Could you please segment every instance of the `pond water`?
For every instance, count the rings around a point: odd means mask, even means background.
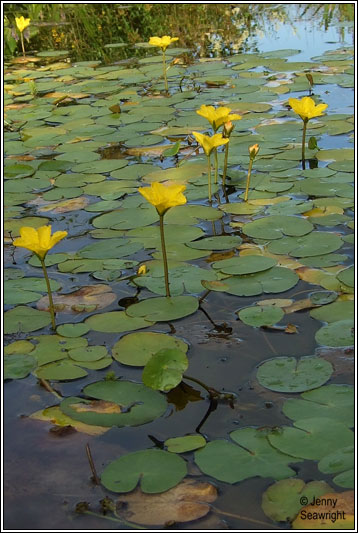
[[[244,54],[221,55],[220,34],[211,35],[211,57],[177,62],[168,72],[170,96],[165,96],[158,49],[129,68],[123,64],[70,63],[65,57],[40,55],[41,61],[5,65],[5,102],[8,125],[5,135],[5,349],[8,377],[4,385],[4,476],[5,528],[11,530],[67,530],[132,529],[110,512],[102,517],[100,500],[124,497],[93,481],[86,450],[88,444],[99,476],[112,461],[131,452],[165,449],[164,440],[189,435],[203,435],[207,446],[178,454],[186,463],[190,479],[215,485],[218,495],[210,512],[188,523],[173,516],[170,526],[175,529],[289,529],[301,506],[295,502],[282,517],[285,495],[279,495],[281,513],[261,505],[267,490],[279,480],[319,481],[316,495],[352,490],[351,436],[353,368],[353,166],[353,55],[351,25],[342,23],[323,28],[321,14],[302,13],[298,5],[286,6],[287,20],[266,18],[270,32],[249,34]],[[127,362],[149,342],[143,339],[125,350],[119,339],[154,331],[188,344],[189,376],[168,392],[155,393],[167,402],[163,413],[140,425],[107,428],[95,435],[78,422],[70,423],[60,411],[40,421],[42,411],[67,399],[92,397],[82,389],[96,382],[113,383],[124,381],[141,383],[143,365]],[[144,321],[133,317],[133,304],[165,295],[162,265],[151,261],[162,260],[156,212],[137,192],[138,187],[168,179],[186,184],[187,206],[173,208],[164,216],[173,302],[186,294],[196,305],[191,313],[177,305],[178,318],[154,317],[158,306],[146,311]],[[211,132],[206,120],[195,113],[203,105],[226,105],[241,115],[230,138],[226,191],[214,185],[213,203],[207,202],[207,159],[196,147],[192,131]],[[34,310],[23,319],[23,309],[47,309],[40,269],[28,250],[11,245],[21,226],[37,227],[46,224],[69,233],[47,256],[55,299],[87,287],[99,287],[104,291],[57,303],[57,337],[53,337],[48,317],[43,324]],[[288,99],[310,95],[329,106],[324,115],[309,122],[307,140],[311,138],[304,170],[300,159],[302,122],[287,104]],[[249,158],[248,147],[257,142],[261,147],[253,166],[248,203],[243,202]],[[341,468],[324,467],[320,461],[339,452],[347,454]],[[173,45],[167,49],[167,60],[189,53]],[[103,355],[83,356],[86,346],[102,347]],[[179,155],[167,156],[161,152],[181,141]],[[86,502],[94,514],[74,512],[80,502]],[[221,175],[225,159],[221,147],[217,158]],[[302,488],[283,486],[282,493],[301,492]],[[130,514],[118,505],[117,513],[131,521]],[[147,264],[148,274],[136,275],[141,264]],[[314,84],[311,93],[306,73],[313,75]],[[71,368],[59,369],[63,357]],[[153,524],[138,520],[148,530]],[[234,465],[243,463],[244,473]],[[309,443],[301,435],[309,432]]]

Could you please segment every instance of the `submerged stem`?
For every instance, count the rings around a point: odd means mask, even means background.
[[[183,374],[183,378],[194,382],[198,384],[206,390],[212,398],[213,397],[220,396],[220,394],[217,390],[213,388],[208,386],[200,380],[196,378]]]
[[[49,306],[51,315],[52,329],[56,331],[55,312],[54,306],[53,302],[52,293],[46,267],[45,264],[45,260],[39,257],[43,271],[46,283],[49,300]]]
[[[163,259],[164,274],[166,293],[166,297],[170,297],[169,283],[168,266],[166,250],[164,232],[164,215],[159,215],[160,219],[160,227],[161,243]]]

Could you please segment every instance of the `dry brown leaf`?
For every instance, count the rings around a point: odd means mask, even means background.
[[[117,512],[126,520],[140,524],[161,526],[171,522],[178,523],[187,522],[199,519],[209,513],[210,509],[209,503],[214,502],[217,497],[217,491],[215,487],[209,483],[200,482],[190,479],[186,479],[177,486],[165,492],[158,494],[145,494],[138,488],[131,493],[127,494],[121,496],[117,504]]]
[[[110,287],[104,284],[99,284],[92,286],[85,286],[78,290],[72,293],[61,295],[54,294],[53,299],[55,308],[57,311],[69,313],[78,312],[87,312],[90,307],[97,310],[103,309],[108,306],[116,300],[116,295],[112,292]],[[49,305],[48,296],[46,296],[37,301],[37,309],[42,310],[49,310]]]
[[[125,151],[125,155],[140,156],[146,156],[150,157],[153,156],[155,157],[162,154],[162,152],[169,148],[171,146],[165,145],[160,145],[162,146],[146,147],[139,147],[129,148]],[[139,139],[138,144],[140,141]]]
[[[79,210],[85,208],[89,204],[89,200],[84,196],[79,197],[60,201],[56,202],[52,202],[49,204],[43,206],[38,209],[41,212],[46,212],[51,211],[55,213],[64,213]]]
[[[249,199],[247,203],[253,205],[257,206],[274,205],[282,202],[290,200],[290,197],[279,196],[277,197],[272,198],[254,199]]]
[[[8,158],[6,159],[12,159],[20,161],[31,161],[37,158],[33,157],[35,156],[27,155],[11,155],[6,157]]]
[[[297,328],[294,324],[288,323],[284,331],[285,333],[290,334],[294,334],[298,332],[297,329]]]
[[[292,523],[293,529],[344,529],[354,529],[354,491],[347,491],[340,493],[327,493],[320,497],[315,505],[309,505],[302,507],[298,515]]]
[[[289,306],[294,303],[292,299],[267,299],[257,302],[258,305],[263,306],[267,306],[267,305],[284,308]]]
[[[235,251],[233,250],[228,250],[230,251],[222,252],[216,252],[218,253],[213,252],[210,254],[211,255],[204,260],[209,263],[216,261],[220,261],[221,260],[230,258],[234,256],[235,255]]]
[[[105,427],[86,424],[75,420],[66,415],[60,410],[59,406],[54,406],[48,408],[44,410],[43,409],[32,414],[29,418],[43,421],[50,422],[58,427],[65,427],[70,426],[76,429],[78,432],[83,433],[90,435],[101,435],[110,429]]]
[[[355,353],[353,348],[339,347],[320,347],[316,349],[315,354],[319,357],[323,358],[331,363],[334,369],[334,376],[336,376],[344,374],[348,376],[354,376],[355,368]]]
[[[77,412],[87,412],[103,414],[118,414],[123,412],[121,406],[113,402],[102,400],[94,400],[88,403],[80,403],[71,404],[70,408]]]
[[[307,299],[303,299],[296,301],[290,305],[284,308],[285,313],[287,314],[306,309],[314,307],[318,307],[316,305],[312,303],[312,302],[309,298]]]

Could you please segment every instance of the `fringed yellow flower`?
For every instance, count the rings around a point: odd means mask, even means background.
[[[150,187],[143,187],[138,189],[144,198],[156,208],[159,215],[161,216],[165,214],[168,209],[175,206],[184,205],[187,201],[186,197],[182,194],[186,187],[185,185],[169,184],[168,186],[158,182],[152,182]]]
[[[20,227],[20,237],[14,240],[13,244],[16,246],[25,248],[33,252],[42,260],[43,260],[50,249],[67,235],[67,231],[58,231],[51,235],[51,226],[43,226],[37,229],[30,227]]]
[[[31,18],[26,18],[26,19],[22,16],[20,17],[15,17],[15,20],[17,28],[20,32],[21,33],[29,26]]]
[[[237,114],[231,114],[231,109],[227,107],[219,107],[215,109],[213,106],[202,105],[199,110],[196,111],[197,114],[207,119],[210,123],[215,133],[219,127],[229,121],[239,120],[243,117]]]
[[[212,136],[208,136],[197,132],[192,132],[194,137],[204,150],[205,154],[209,157],[214,148],[227,144],[230,140],[228,138],[224,138],[220,132]]]
[[[155,36],[150,38],[149,43],[150,45],[160,47],[165,53],[165,51],[169,45],[178,40],[180,38],[167,36],[159,37]]]
[[[323,115],[323,113],[328,106],[328,104],[320,104],[316,105],[314,101],[311,97],[304,97],[301,99],[290,98],[288,102],[293,111],[300,116],[302,120],[307,121],[313,118],[318,117]]]

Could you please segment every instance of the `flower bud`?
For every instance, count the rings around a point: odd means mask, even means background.
[[[230,120],[224,123],[223,134],[223,138],[229,138],[234,128],[234,125]]]
[[[250,146],[248,150],[249,150],[250,159],[255,159],[255,158],[259,151],[259,144],[255,144],[251,146]]]
[[[140,266],[137,271],[137,275],[142,276],[140,275],[145,275],[147,272],[147,268],[145,264],[144,264]]]

